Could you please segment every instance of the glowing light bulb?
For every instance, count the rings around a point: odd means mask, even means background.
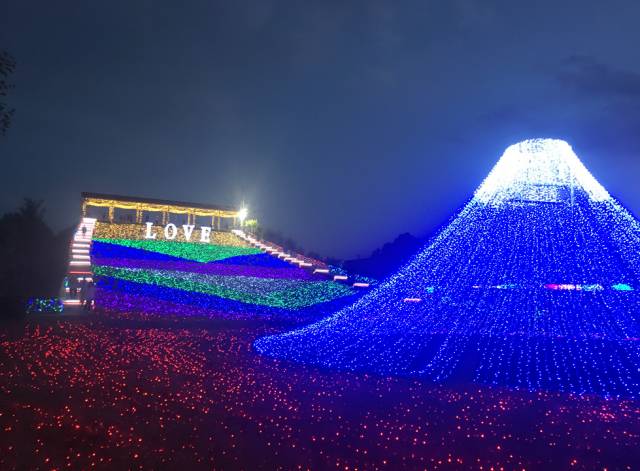
[[[248,208],[244,207],[238,211],[238,216],[237,216],[241,223],[244,223],[244,220],[247,218],[248,214]]]

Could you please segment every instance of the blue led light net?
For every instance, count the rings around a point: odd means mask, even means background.
[[[506,386],[640,397],[640,326],[639,322],[640,224],[589,173],[566,142],[540,138],[510,146],[472,198],[430,242],[396,274],[354,304],[317,323],[290,332],[258,339],[254,345],[257,351],[270,356],[334,368],[368,371],[384,374],[415,375],[439,381],[474,381]]]

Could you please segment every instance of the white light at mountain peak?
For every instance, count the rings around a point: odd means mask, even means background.
[[[567,194],[576,190],[583,190],[592,201],[605,201],[611,197],[608,193],[589,172],[581,162],[568,143],[554,139],[534,139],[523,141],[508,147],[496,165],[474,194],[475,200],[485,204],[496,205],[506,201],[557,201],[563,198],[562,193]]]

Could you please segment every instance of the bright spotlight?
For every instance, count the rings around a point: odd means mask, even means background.
[[[242,224],[247,217],[248,215],[248,208],[244,207],[240,209],[238,213],[238,218]]]

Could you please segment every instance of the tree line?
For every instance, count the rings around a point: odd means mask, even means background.
[[[30,297],[57,297],[67,268],[70,238],[73,232],[72,228],[56,233],[47,224],[44,217],[44,202],[25,198],[20,207],[13,211],[5,213],[0,218],[0,316],[4,317],[23,312],[25,304]]]

